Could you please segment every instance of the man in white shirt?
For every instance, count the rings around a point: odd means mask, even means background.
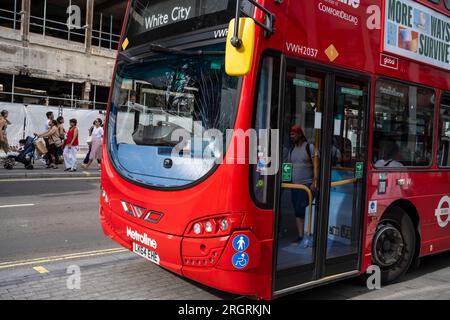
[[[50,122],[54,120],[54,116],[53,112],[50,111],[46,113],[47,120],[46,121],[44,127],[44,132],[45,132],[49,130],[49,126]]]

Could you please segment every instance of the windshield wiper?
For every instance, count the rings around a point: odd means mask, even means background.
[[[127,54],[127,51],[123,51],[119,52],[119,56],[126,62],[131,64],[143,62],[143,58],[144,59],[151,55],[155,53],[162,53],[178,55],[191,56],[215,55],[223,55],[226,53],[223,51],[211,51],[197,50],[191,51],[183,50],[172,48],[168,48],[160,45],[154,44],[150,44],[145,47],[149,50],[141,54],[138,54],[131,56]]]
[[[172,48],[167,48],[160,45],[153,44],[149,44],[149,49],[153,52],[159,52],[172,54],[181,55],[195,56],[208,55],[223,55],[226,53],[223,51],[207,51],[201,50],[189,51]]]
[[[132,64],[138,62],[137,59],[133,58],[134,57],[129,57],[126,52],[127,51],[120,51],[119,53],[119,57],[123,59],[124,61],[125,59],[125,62]],[[120,60],[119,63],[121,62]]]

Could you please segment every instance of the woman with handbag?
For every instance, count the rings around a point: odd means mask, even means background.
[[[61,116],[57,118],[59,135],[59,136],[62,142],[63,141],[66,139],[66,131],[64,127],[64,122],[65,124],[64,118]],[[60,164],[62,163],[61,161],[63,157],[63,155],[64,143],[62,146],[57,149],[58,153],[57,161],[56,164]]]
[[[35,133],[36,136],[40,138],[48,138],[48,144],[49,144],[47,156],[48,162],[47,168],[51,168],[55,169],[59,168],[56,166],[58,155],[58,150],[63,144],[63,140],[61,140],[59,132],[58,123],[55,119],[50,122],[49,130],[47,132],[39,134]]]

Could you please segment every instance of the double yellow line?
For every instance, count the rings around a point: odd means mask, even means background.
[[[70,254],[58,256],[54,256],[42,258],[15,261],[7,262],[0,263],[0,270],[10,268],[32,265],[39,265],[48,263],[64,261],[68,260],[99,256],[125,252],[130,251],[124,248],[112,248],[114,249],[109,249],[93,251],[77,253]]]

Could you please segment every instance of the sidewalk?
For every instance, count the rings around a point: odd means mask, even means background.
[[[87,170],[82,168],[81,165],[83,162],[84,156],[80,155],[76,158],[78,158],[78,168],[77,172],[64,172],[65,168],[63,164],[58,165],[58,169],[47,169],[44,163],[40,160],[35,161],[33,170],[25,170],[23,163],[16,163],[13,170],[6,170],[3,166],[3,162],[4,161],[0,160],[1,165],[0,170],[0,180],[17,179],[35,179],[58,178],[84,178],[91,177],[96,178],[100,177],[99,165],[97,163],[93,163],[91,167]],[[3,158],[3,153],[0,158]]]

